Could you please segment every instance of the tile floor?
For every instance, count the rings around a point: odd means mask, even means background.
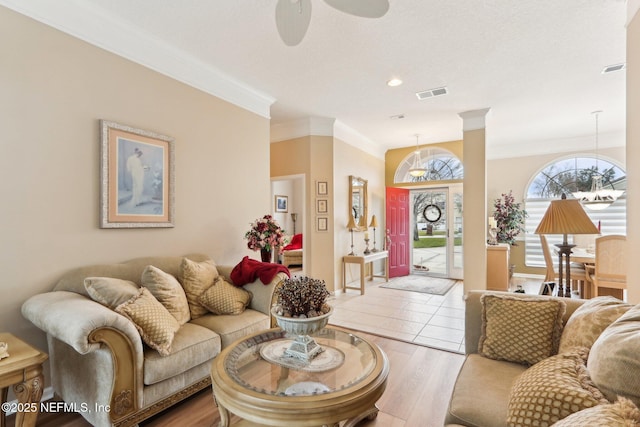
[[[334,308],[334,312],[330,319],[330,324],[436,348],[455,352],[464,353],[464,306],[462,282],[456,283],[446,295],[442,296],[379,287],[384,283],[384,278],[366,282],[365,296],[357,290],[350,290],[333,297],[329,302]]]
[[[464,353],[464,306],[462,281],[458,281],[445,296],[433,295],[415,292],[384,288],[379,286],[385,283],[384,279],[374,278],[374,281],[366,281],[365,295],[361,295],[358,290],[349,289],[344,293],[331,297],[329,302],[334,308],[334,313],[330,318],[330,324],[448,351]],[[511,285],[514,291],[517,285],[522,285],[526,293],[537,293],[542,279],[526,279],[513,277]],[[354,287],[360,283],[353,283]]]

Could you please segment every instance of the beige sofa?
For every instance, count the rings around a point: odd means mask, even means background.
[[[270,314],[274,287],[287,276],[279,272],[268,286],[259,281],[244,286],[252,295],[249,306],[240,314],[217,315],[208,313],[180,325],[173,339],[169,354],[164,356],[144,343],[139,331],[131,320],[108,307],[92,300],[85,286],[85,277],[104,277],[127,280],[139,284],[143,272],[151,265],[180,280],[183,257],[150,257],[136,259],[120,264],[98,265],[79,268],[66,273],[50,292],[33,296],[22,307],[23,315],[47,334],[53,387],[56,394],[67,403],[75,405],[87,421],[96,426],[123,426],[134,425],[210,385],[210,361],[225,347],[243,336],[271,327],[272,321]],[[196,263],[210,260],[206,255],[192,254],[185,257]],[[232,268],[216,266],[220,276],[229,278]]]
[[[550,425],[554,422],[544,422],[544,414],[540,415],[539,424],[529,424],[521,419],[517,421],[517,407],[542,390],[548,396],[528,406],[527,410],[537,416],[536,411],[543,413],[557,403],[546,399],[551,394],[544,390],[530,385],[534,383],[539,387],[564,386],[563,380],[559,382],[553,362],[566,363],[582,348],[590,348],[585,370],[571,368],[577,372],[587,372],[590,377],[580,379],[588,391],[581,390],[598,405],[593,408],[583,408],[570,418],[566,412],[559,417],[569,425],[612,425],[601,419],[602,411],[615,411],[618,406],[632,407],[640,404],[640,335],[640,306],[633,306],[609,297],[585,300],[485,291],[470,291],[466,297],[465,332],[466,359],[458,375],[450,400],[444,426],[494,427],[526,425]],[[561,300],[565,305],[558,317],[562,319],[561,335],[557,346],[549,342],[542,345],[529,343],[522,336],[503,337],[505,330],[510,334],[509,329],[493,330],[489,320],[493,314],[483,309],[482,295],[490,295],[509,300],[515,297],[524,300]],[[494,350],[508,352],[521,344],[525,352],[528,345],[539,348],[549,344],[553,355],[535,364],[496,360]],[[519,321],[527,318],[523,309],[502,326],[516,328]],[[497,342],[505,338],[503,350],[489,340],[488,335],[498,332]],[[632,404],[622,399],[614,405],[608,402],[614,402],[620,395],[631,399]],[[633,407],[631,413],[640,422],[640,411]],[[529,323],[534,333],[543,329]],[[573,421],[578,416],[588,417],[584,420]],[[496,306],[488,305],[487,310],[493,310]]]

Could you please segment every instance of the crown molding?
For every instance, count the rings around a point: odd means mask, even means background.
[[[338,120],[336,120],[334,128],[334,137],[377,158],[384,160],[386,150],[380,147],[370,139],[348,126]]]
[[[271,131],[270,142],[276,142],[308,136],[312,135],[317,136],[333,136],[333,132],[335,119],[327,118],[307,117],[309,118],[300,119],[271,125]]]
[[[378,158],[383,159],[385,154],[384,149],[380,148],[372,141],[363,135],[338,120],[327,118],[310,117],[302,119],[290,121],[272,125],[270,141],[275,142],[283,141],[308,136],[329,136],[342,141]]]
[[[275,98],[262,93],[239,81],[225,74],[216,68],[178,50],[138,30],[134,27],[123,23],[104,13],[98,8],[81,0],[68,0],[64,3],[47,0],[0,0],[1,5],[98,47],[151,69],[176,80],[203,91],[268,119],[270,118],[270,107],[275,102]]]

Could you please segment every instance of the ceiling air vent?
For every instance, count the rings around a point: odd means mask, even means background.
[[[613,72],[623,70],[626,68],[626,63],[622,63],[620,64],[610,65],[605,67],[602,71],[602,74],[610,73]]]
[[[436,88],[419,92],[416,93],[417,99],[422,100],[433,97],[445,95],[449,92],[448,91],[446,87],[442,87],[440,88]]]

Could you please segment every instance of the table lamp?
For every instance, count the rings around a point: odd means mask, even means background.
[[[354,256],[355,254],[354,250],[353,237],[353,230],[357,228],[353,215],[350,215],[349,221],[347,225],[347,229],[350,231],[351,235],[351,252],[347,255]]]
[[[369,225],[370,228],[373,228],[373,238],[374,236],[373,243],[373,247],[371,251],[372,252],[378,252],[378,250],[376,247],[376,229],[378,226],[377,219],[375,215],[372,215],[371,221]]]
[[[570,259],[571,249],[576,245],[568,244],[567,237],[568,234],[599,234],[599,230],[590,219],[577,199],[566,199],[566,195],[562,194],[561,200],[552,200],[543,218],[535,231],[535,234],[559,234],[563,235],[563,244],[557,244],[559,257],[559,277],[558,296],[562,296],[563,288],[563,272],[562,270],[563,258],[566,263],[566,284],[564,296],[571,296],[570,281]]]

